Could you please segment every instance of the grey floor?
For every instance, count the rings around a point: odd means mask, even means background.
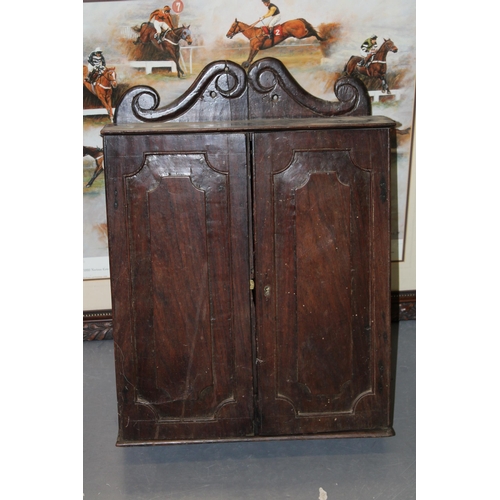
[[[373,500],[416,499],[415,427],[416,321],[405,321],[393,325],[397,358],[394,424],[396,436],[388,438],[362,439],[341,439],[218,444],[120,448],[115,447],[117,431],[112,341],[96,341],[84,342],[83,350],[84,382],[84,399],[83,486],[84,500],[104,499],[137,500],[171,499],[176,500],[246,500],[286,499],[299,500]]]

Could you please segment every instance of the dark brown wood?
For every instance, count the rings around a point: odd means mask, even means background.
[[[388,217],[388,193],[382,193],[381,180],[388,176],[389,149],[380,149],[375,159],[370,156],[369,144],[388,144],[388,129],[375,131],[357,130],[302,132],[291,132],[281,141],[279,135],[257,133],[254,141],[256,240],[261,243],[256,251],[256,291],[257,318],[263,318],[257,326],[260,413],[262,417],[260,435],[301,434],[387,427],[388,396],[385,372],[390,367],[389,352],[383,345],[390,331],[390,316],[386,308],[390,301],[389,274],[389,234],[387,224],[383,234],[375,234]],[[353,163],[354,156],[360,163]]]
[[[301,118],[343,116],[363,116],[371,114],[371,101],[366,88],[361,81],[353,77],[343,77],[338,80],[333,88],[339,102],[331,102],[313,96],[300,87],[293,77],[278,59],[266,58],[255,62],[248,70],[248,76],[242,67],[232,61],[216,61],[207,66],[183,95],[165,107],[159,107],[160,97],[152,87],[138,86],[131,89],[122,97],[115,113],[114,124],[121,125],[132,123],[181,122],[233,121],[237,120],[270,118]]]
[[[88,311],[83,311],[83,341],[96,340],[112,340],[113,336],[113,330],[112,311],[110,310]],[[416,320],[416,290],[408,291],[391,291],[391,318],[392,322]]]
[[[258,61],[252,65],[248,72],[249,82],[249,99],[251,103],[249,107],[249,118],[253,119],[268,118],[300,118],[318,116],[324,117],[339,116],[365,116],[371,114],[371,99],[365,86],[358,79],[350,77],[342,77],[337,80],[333,89],[338,101],[334,102],[326,101],[313,96],[303,89],[279,60],[272,58],[266,58]]]
[[[112,331],[113,331],[112,310],[101,310],[97,311],[83,311],[83,341],[96,340],[111,340],[113,337]],[[416,290],[411,290],[407,291],[391,291],[391,318],[392,322],[416,320]]]
[[[118,445],[280,438],[284,436],[358,436],[391,435],[391,388],[389,212],[390,135],[394,122],[384,117],[359,116],[370,108],[361,83],[352,79],[336,86],[343,98],[333,104],[316,98],[301,89],[278,60],[262,60],[251,67],[247,75],[235,62],[216,62],[206,68],[188,92],[163,109],[153,88],[139,87],[129,90],[116,110],[115,124],[102,129],[107,168],[106,187],[119,423]]]
[[[160,97],[153,88],[145,86],[138,86],[131,89],[124,95],[116,111],[114,123],[118,125],[130,123],[149,123],[171,121],[191,122],[218,121],[246,119],[248,103],[247,94],[247,79],[245,71],[238,65],[230,61],[218,61],[211,64],[204,69],[185,93],[166,107],[159,108]]]

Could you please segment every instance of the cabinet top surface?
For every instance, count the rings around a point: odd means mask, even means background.
[[[214,133],[261,132],[300,130],[343,129],[390,128],[395,126],[396,122],[384,116],[369,116],[353,117],[345,117],[291,118],[269,119],[235,120],[227,121],[139,123],[116,125],[110,124],[105,126],[100,133],[104,136],[113,135],[135,135],[201,133]]]

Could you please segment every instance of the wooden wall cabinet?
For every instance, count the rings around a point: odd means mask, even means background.
[[[118,445],[295,438],[392,436],[391,419],[390,250],[390,136],[394,121],[371,115],[370,99],[363,84],[354,78],[341,78],[334,87],[338,101],[322,101],[303,90],[279,61],[268,58],[256,62],[247,73],[237,64],[225,60],[210,64],[181,98],[160,109],[158,94],[149,87],[132,87],[117,106],[115,123],[103,129],[119,426]]]

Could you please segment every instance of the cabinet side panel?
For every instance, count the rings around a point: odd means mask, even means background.
[[[133,321],[132,316],[130,288],[129,245],[127,236],[126,205],[123,175],[137,168],[141,161],[142,155],[137,156],[124,138],[119,136],[104,137],[105,164],[106,168],[106,194],[108,237],[113,318],[113,331],[119,431],[119,440],[122,434],[122,428],[126,425],[128,417],[128,409],[133,407],[134,394],[133,387],[136,371],[135,348],[132,330]]]

